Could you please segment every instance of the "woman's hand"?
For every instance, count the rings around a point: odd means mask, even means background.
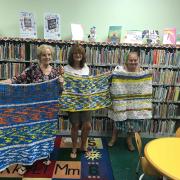
[[[60,65],[59,70],[60,75],[64,74],[64,69],[62,65],[61,67]]]
[[[0,81],[0,83],[7,84],[12,84],[12,80],[10,79],[6,79],[8,80],[4,80]]]
[[[64,83],[64,79],[62,75],[60,75],[59,77],[59,81],[62,85]]]
[[[63,87],[64,81],[64,79],[62,75],[60,75],[58,79],[59,79],[60,86],[63,92],[64,89]]]

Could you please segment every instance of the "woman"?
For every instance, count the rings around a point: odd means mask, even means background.
[[[33,64],[27,68],[19,75],[10,79],[6,79],[8,80],[1,81],[1,83],[18,84],[23,84],[38,83],[56,78],[56,77],[60,77],[59,78],[61,85],[63,85],[63,79],[61,75],[64,71],[62,67],[58,68],[53,68],[50,64],[50,63],[52,60],[53,55],[54,51],[52,47],[48,45],[40,45],[37,50],[38,64]]]
[[[80,149],[81,151],[86,152],[87,151],[86,146],[87,137],[88,137],[91,127],[91,115],[90,111],[81,111],[77,112],[70,112],[68,113],[70,121],[72,125],[71,131],[72,147],[72,153],[71,151],[70,157],[74,159],[75,158],[77,157],[77,148],[78,132],[80,125],[81,127],[81,142]],[[89,68],[86,64],[86,60],[85,51],[83,47],[79,45],[75,45],[71,47],[68,58],[68,65],[65,66],[64,69],[65,72],[70,73],[76,75],[89,75]]]
[[[40,45],[37,50],[37,54],[38,60],[39,60],[37,64],[33,64],[27,68],[19,75],[10,79],[6,79],[8,80],[1,81],[1,83],[18,84],[22,84],[39,83],[45,81],[46,81],[59,77],[60,87],[61,88],[60,91],[64,90],[63,89],[63,77],[61,76],[64,72],[64,70],[62,67],[58,68],[55,68],[50,65],[50,63],[52,60],[53,54],[54,52],[52,47],[48,45]],[[28,166],[21,166],[21,168],[17,170],[20,175],[26,174],[24,173],[27,171],[26,167]],[[48,165],[51,163],[48,157],[43,163],[47,165]]]
[[[124,120],[126,121],[119,121],[115,123],[114,121],[114,126],[111,139],[108,144],[109,147],[112,147],[116,141],[117,140],[118,130],[118,129],[122,129],[120,130],[127,132],[127,136],[126,140],[129,151],[134,151],[135,149],[133,144],[132,143],[132,137],[134,136],[134,132],[136,131],[140,131],[140,125],[138,128],[136,125],[136,130],[134,127],[134,122],[129,120]],[[134,51],[131,51],[127,56],[126,62],[124,67],[118,66],[117,66],[115,70],[122,72],[142,72],[142,70],[139,65],[139,57],[138,52]],[[116,123],[119,123],[118,127],[121,127],[119,128],[116,127]]]

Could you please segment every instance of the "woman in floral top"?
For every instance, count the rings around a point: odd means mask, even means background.
[[[42,45],[38,47],[37,55],[39,60],[39,63],[37,64],[33,64],[24,70],[20,75],[16,76],[11,79],[8,79],[0,82],[0,83],[17,84],[22,84],[39,83],[45,81],[46,81],[59,77],[60,86],[60,90],[62,93],[63,87],[63,79],[62,74],[64,73],[64,69],[62,67],[58,68],[55,68],[50,65],[51,60],[52,62],[52,57],[54,52],[52,47],[48,45]],[[22,175],[27,171],[27,166],[20,166],[22,167],[18,169],[18,173]],[[47,158],[44,162],[44,164],[48,165],[52,162],[48,159]]]
[[[33,64],[24,70],[20,75],[16,76],[11,79],[8,79],[0,82],[4,83],[15,84],[24,84],[37,83],[53,79],[57,77],[59,77],[59,80],[62,86],[63,82],[63,79],[61,75],[65,72],[64,71],[62,67],[55,68],[50,65],[50,63],[52,60],[53,53],[53,49],[51,46],[47,45],[42,45],[38,47],[37,55],[39,60],[39,63],[37,64]]]

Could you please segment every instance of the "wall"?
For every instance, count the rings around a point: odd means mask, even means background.
[[[108,25],[123,25],[123,30],[134,29],[142,30],[145,29],[157,29],[162,33],[163,28],[170,27],[176,27],[178,32],[180,31],[179,10],[180,4],[180,0],[113,0],[0,0],[0,36],[17,37],[19,36],[19,11],[25,11],[32,12],[35,16],[37,24],[38,32],[38,38],[43,38],[43,16],[44,12],[48,12],[59,13],[61,17],[61,27],[62,39],[66,40],[71,39],[71,35],[70,26],[71,23],[81,23],[84,28],[86,40],[89,33],[89,28],[96,25],[97,31],[97,41],[105,41],[108,33]]]

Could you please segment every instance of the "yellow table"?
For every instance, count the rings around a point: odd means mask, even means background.
[[[144,151],[145,156],[151,165],[156,169],[164,176],[174,180],[180,180],[180,138],[174,137],[167,137],[165,138],[161,138],[153,140],[146,144]]]

